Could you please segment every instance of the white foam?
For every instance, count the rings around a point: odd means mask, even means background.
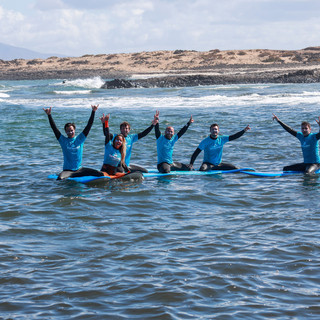
[[[238,108],[247,108],[249,113],[254,108],[259,107],[266,108],[269,106],[288,107],[292,106],[300,108],[309,108],[313,110],[320,102],[320,93],[315,85],[304,85],[304,87],[292,85],[286,85],[268,84],[266,85],[239,85],[217,86],[206,86],[193,88],[141,89],[95,90],[81,90],[76,88],[64,87],[65,90],[58,90],[54,91],[55,95],[48,95],[44,90],[44,94],[39,97],[33,94],[31,100],[25,95],[15,96],[10,97],[4,90],[0,90],[0,98],[10,104],[27,106],[32,107],[47,106],[75,108],[89,108],[94,104],[100,104],[99,109],[106,113],[106,109],[119,110],[148,110],[165,109],[169,108],[173,110],[178,109],[196,109],[200,110],[211,109],[221,110],[225,107],[230,107],[234,110]]]
[[[9,98],[10,96],[10,95],[3,92],[0,92],[0,98]]]
[[[94,104],[99,104],[101,109],[133,109],[137,110],[142,109],[161,109],[165,108],[180,109],[199,109],[218,108],[231,106],[234,108],[247,107],[249,111],[251,107],[264,107],[269,105],[276,106],[281,106],[302,105],[306,106],[320,103],[320,94],[280,94],[264,95],[256,94],[236,96],[218,95],[209,95],[197,97],[165,96],[158,97],[136,96],[101,96],[93,98],[87,95],[90,91],[65,91],[57,92],[57,98],[43,99],[9,99],[9,103],[33,106],[42,105],[49,105],[59,107],[64,107],[87,108]],[[79,96],[66,99],[63,98],[64,95],[69,97],[73,95]],[[83,96],[80,99],[79,95]]]
[[[95,77],[93,78],[81,79],[69,80],[65,80],[63,83],[64,86],[69,86],[87,88],[98,89],[106,82],[100,78],[102,77]]]
[[[82,94],[89,94],[93,91],[89,90],[75,90],[71,91],[53,91],[55,94],[64,95]]]

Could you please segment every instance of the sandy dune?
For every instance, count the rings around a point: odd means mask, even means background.
[[[158,75],[187,74],[243,74],[267,71],[284,72],[303,69],[320,70],[320,47],[311,47],[305,49],[294,51],[260,49],[250,50],[230,50],[226,51],[212,50],[206,52],[190,51],[183,50],[130,53],[87,55],[80,57],[71,57],[65,58],[51,57],[47,59],[39,59],[29,60],[17,59],[10,61],[0,60],[0,79],[12,79],[16,80],[27,79],[67,79],[100,76],[104,78],[113,78],[133,76],[137,78],[153,77]]]

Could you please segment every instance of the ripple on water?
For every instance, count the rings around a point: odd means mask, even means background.
[[[42,110],[43,98],[47,101],[47,82],[24,81],[23,92],[15,87],[16,100],[0,108],[2,138],[0,142],[1,171],[0,210],[0,255],[1,287],[0,300],[1,318],[10,319],[223,319],[318,319],[320,314],[319,283],[319,210],[318,202],[319,176],[308,177],[302,175],[274,178],[259,178],[240,173],[206,176],[147,178],[142,183],[117,183],[89,186],[67,181],[54,181],[46,178],[49,174],[59,172],[62,164],[61,150]],[[174,158],[187,163],[202,138],[207,137],[209,124],[216,120],[221,126],[221,133],[226,134],[237,132],[248,119],[253,128],[237,141],[225,144],[223,160],[244,167],[250,166],[259,171],[277,171],[287,164],[301,161],[300,146],[270,119],[273,111],[292,126],[298,128],[302,119],[317,117],[318,106],[307,102],[305,95],[318,90],[314,84],[265,86],[229,86],[227,91],[223,86],[175,89],[173,93],[161,88],[117,91],[94,90],[95,99],[108,102],[108,110],[112,115],[112,129],[115,133],[123,119],[130,122],[134,133],[143,131],[154,117],[150,105],[155,103],[161,107],[161,129],[172,124],[178,129],[184,125],[191,108],[195,122],[175,147]],[[85,127],[90,111],[90,97],[85,95],[75,102],[70,95],[55,101],[54,119],[60,129],[66,121],[75,121],[79,130]],[[95,168],[101,167],[104,140],[99,123],[95,121],[84,147],[84,165]],[[137,142],[132,158],[146,167],[155,168],[156,148],[154,133]],[[293,91],[298,102],[289,109],[283,102],[283,97],[289,98]],[[246,101],[242,97],[252,97],[252,92],[258,96],[259,105]],[[223,112],[215,99],[224,104]],[[202,158],[198,158],[195,166],[200,165]]]

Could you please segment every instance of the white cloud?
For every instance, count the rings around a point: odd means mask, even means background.
[[[223,1],[201,0],[90,0],[26,0],[20,11],[15,4],[21,0],[12,0],[0,9],[1,42],[42,52],[53,52],[76,56],[87,54],[122,52],[133,52],[165,49],[169,50],[180,49],[208,50],[217,48],[222,49],[249,49],[259,48],[282,49],[298,49],[309,46],[320,45],[319,33],[320,25],[318,18],[320,11],[320,2],[313,0],[228,0]]]
[[[8,44],[15,45],[15,40],[19,39],[23,40],[24,38],[25,32],[28,28],[27,22],[25,20],[24,15],[19,12],[11,10],[6,10],[0,7],[0,21],[1,37],[1,41]]]
[[[65,6],[62,0],[37,0],[33,6],[33,8],[42,11],[46,11],[63,9]]]

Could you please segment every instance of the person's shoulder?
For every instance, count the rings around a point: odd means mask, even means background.
[[[78,142],[81,141],[79,142],[84,142],[86,139],[86,135],[82,132],[74,138],[73,139],[73,140]]]
[[[208,144],[214,141],[215,140],[211,139],[210,135],[206,137],[200,141],[199,145],[203,145]]]
[[[311,139],[313,139],[317,140],[317,133],[310,133],[309,135]]]
[[[160,141],[164,139],[164,135],[162,134],[160,134],[158,138],[155,140]]]
[[[60,134],[60,136],[58,140],[59,141],[64,141],[68,139],[67,137],[66,137],[62,134]]]
[[[138,139],[138,134],[136,133],[132,134],[130,134],[127,136],[131,138],[129,139]]]
[[[111,140],[109,140],[108,143],[105,144],[105,146],[112,146],[113,145],[113,141]]]
[[[201,140],[201,142],[213,140],[210,136],[210,135],[206,137]]]

